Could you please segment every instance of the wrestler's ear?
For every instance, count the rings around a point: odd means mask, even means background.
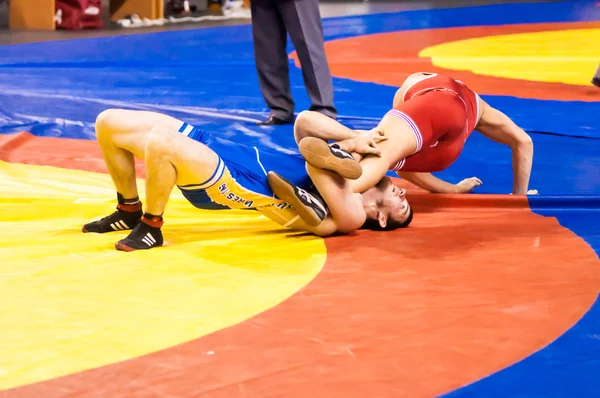
[[[384,215],[383,212],[378,212],[377,217],[380,226],[383,230],[387,225],[387,216]]]

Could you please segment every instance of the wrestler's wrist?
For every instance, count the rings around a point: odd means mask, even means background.
[[[339,142],[337,143],[341,149],[346,151],[350,153],[355,152],[356,146],[354,139],[350,138],[352,139],[347,139]]]

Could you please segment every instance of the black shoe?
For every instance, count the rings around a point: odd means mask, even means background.
[[[143,222],[140,222],[126,238],[116,243],[115,246],[117,250],[129,252],[137,250],[146,250],[163,245],[163,236],[160,228],[155,228],[150,226]]]
[[[140,222],[143,212],[141,211],[129,212],[118,209],[114,213],[97,221],[86,224],[82,227],[82,232],[103,233],[126,230],[130,230],[136,227]]]
[[[281,119],[274,116],[270,116],[267,120],[260,122],[257,123],[258,126],[267,126],[278,125],[293,124],[294,122],[293,118],[291,119]]]
[[[275,172],[272,171],[267,174],[269,185],[276,196],[293,206],[303,220],[308,224],[312,226],[317,226],[327,217],[328,210],[321,198],[303,189],[299,188]]]
[[[594,77],[591,82],[596,86],[600,88],[600,77]]]
[[[342,149],[336,144],[330,145],[325,141],[321,139],[313,137],[306,137],[301,140],[299,144],[299,151],[308,163],[317,168],[333,171],[337,173],[342,177],[355,180],[359,178],[362,174],[362,167],[350,153]]]

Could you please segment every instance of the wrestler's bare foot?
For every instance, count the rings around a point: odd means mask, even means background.
[[[355,180],[359,178],[362,174],[362,168],[352,155],[346,151],[341,149],[335,144],[331,146],[325,141],[321,139],[313,137],[304,137],[299,144],[299,150],[307,162],[313,166],[320,169],[333,171],[337,173],[342,177]]]
[[[300,217],[308,224],[312,226],[318,226],[324,220],[327,215],[327,208],[321,200],[312,194],[302,189],[297,187],[281,176],[272,171],[267,174],[269,185],[276,196],[294,207]]]

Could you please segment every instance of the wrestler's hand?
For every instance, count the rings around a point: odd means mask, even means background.
[[[376,127],[370,130],[354,130],[361,135],[370,135],[376,143],[382,142],[387,140],[389,138],[385,136],[385,135],[384,131],[378,127]]]
[[[389,138],[385,136],[384,132],[380,127],[376,127],[368,131],[376,142],[377,143],[385,141]]]
[[[381,156],[381,151],[378,147],[377,144],[388,139],[378,129],[373,129],[368,131],[364,130],[355,130],[360,134],[353,138],[343,141],[340,146],[350,152],[362,155],[370,155]]]
[[[473,191],[473,189],[481,185],[482,185],[482,181],[476,177],[472,177],[463,180],[457,184],[456,185],[457,191],[455,192],[460,193],[468,193]]]

